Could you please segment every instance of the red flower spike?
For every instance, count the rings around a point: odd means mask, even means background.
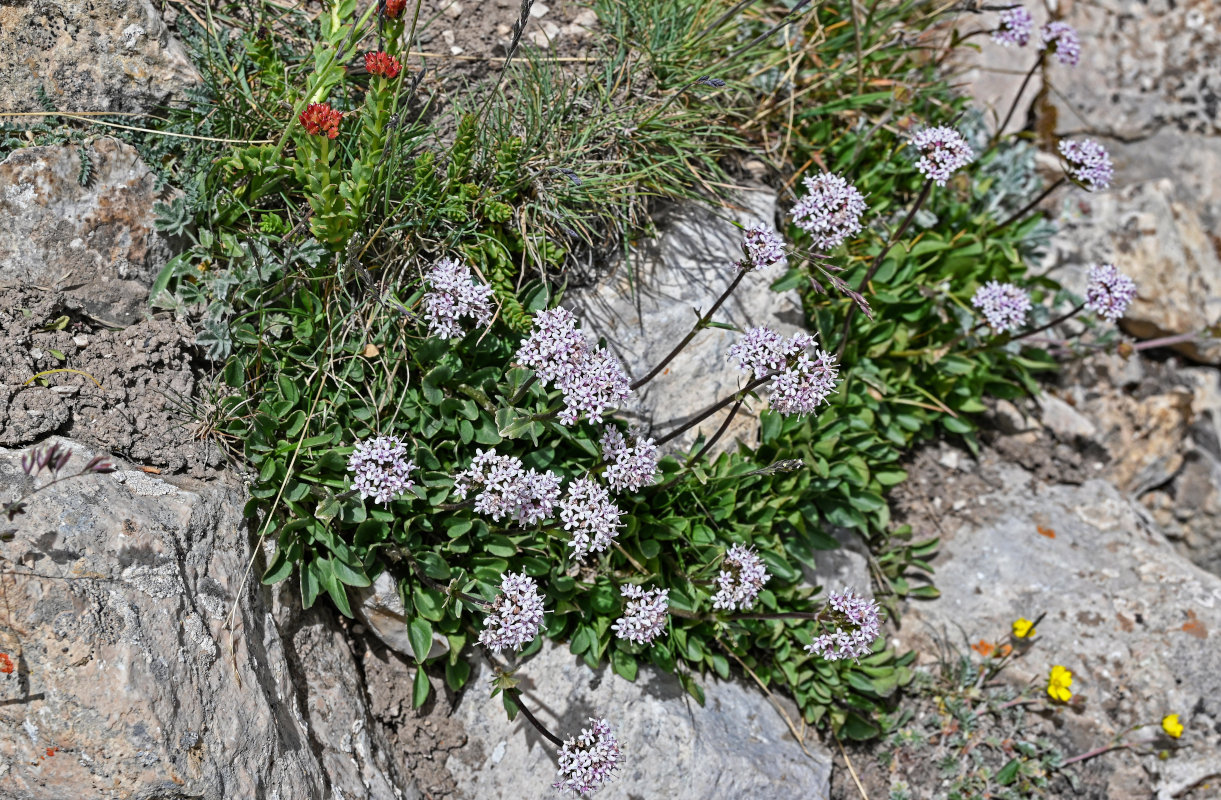
[[[323,135],[331,139],[338,137],[338,130],[343,114],[333,109],[327,103],[311,103],[299,117],[300,121],[308,134],[313,135]]]
[[[380,76],[391,79],[397,76],[401,70],[401,65],[398,59],[384,52],[366,52],[364,59],[366,69],[371,75]]]
[[[396,19],[401,15],[405,8],[406,0],[385,0],[385,16],[391,19]]]

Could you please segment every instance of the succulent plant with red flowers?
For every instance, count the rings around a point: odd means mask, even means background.
[[[375,51],[364,54],[364,61],[366,69],[371,75],[389,79],[395,78],[401,70],[401,63],[397,58],[383,51]]]
[[[309,135],[316,136],[324,136],[331,140],[338,137],[340,123],[343,117],[343,113],[333,109],[326,103],[311,103],[299,116],[299,120]]]

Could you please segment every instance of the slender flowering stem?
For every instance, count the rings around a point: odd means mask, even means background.
[[[996,146],[1000,139],[1005,129],[1011,120],[1028,85],[1035,73],[1042,65],[1045,57],[1046,51],[1042,51],[1024,78],[1004,120],[998,127],[989,144],[989,149]]]
[[[548,740],[558,747],[563,747],[564,743],[561,739],[546,728],[534,715],[522,701],[522,692],[518,689],[512,688],[505,690],[510,696],[517,707],[522,713],[525,718]]]
[[[634,392],[646,384],[664,369],[690,342],[698,333],[706,327],[712,317],[742,281],[748,271],[745,267],[740,267],[734,279],[706,313],[700,317],[692,329],[664,359],[642,378],[631,384],[630,389]]]
[[[930,193],[934,182],[933,178],[927,178],[916,200],[913,204],[906,217],[892,235],[888,239],[885,245],[872,262],[864,277],[858,286],[857,293],[862,293],[881,265],[885,257],[893,246],[904,234],[913,221],[916,214],[926,200]],[[841,341],[836,353],[836,358],[841,359],[845,349],[852,320],[857,309],[855,302],[849,308],[841,335]]]
[[[726,397],[710,406],[690,420],[674,430],[657,440],[656,444],[660,446],[672,440],[717,412],[719,410],[745,396],[756,388],[777,375],[778,371],[753,380],[747,386],[735,393]]]
[[[713,436],[706,441],[699,451],[692,455],[686,463],[688,467],[702,457],[724,434],[727,430],[734,417],[741,407],[745,399],[745,395],[739,397],[732,407],[719,428]]]
[[[1082,303],[1059,317],[1052,320],[1039,327],[1027,332],[1011,337],[1011,341],[1023,339],[1035,335],[1064,322],[1079,313],[1085,308],[1085,304]]]
[[[995,233],[1000,231],[1023,218],[1034,208],[1057,189],[1068,181],[1067,176],[1061,176],[1059,179],[1051,184],[1035,198],[1016,212],[994,227],[990,232]]]
[[[1065,760],[1058,766],[1060,768],[1101,755],[1114,750],[1124,749],[1128,749],[1132,747],[1132,743],[1117,743],[1096,748]]]
[[[509,404],[512,407],[516,407],[524,398],[530,389],[538,379],[537,373],[533,373],[523,384],[515,395],[510,399]]]

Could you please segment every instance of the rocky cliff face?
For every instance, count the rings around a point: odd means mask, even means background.
[[[60,800],[67,796],[100,797],[304,798],[363,797],[393,800],[418,796],[371,717],[362,682],[346,638],[327,609],[302,612],[295,597],[276,594],[257,583],[261,560],[241,513],[244,493],[230,482],[165,481],[129,467],[110,474],[73,478],[35,496],[4,548],[4,616],[0,624],[0,647],[15,667],[0,683],[0,774],[8,796],[22,800]],[[31,489],[17,450],[0,450],[0,495],[7,500]],[[66,472],[78,470],[91,454],[79,446]]]

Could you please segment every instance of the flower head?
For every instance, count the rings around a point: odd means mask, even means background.
[[[1092,265],[1089,270],[1086,294],[1086,308],[1104,318],[1113,322],[1121,318],[1136,296],[1136,285],[1132,279],[1118,271],[1114,264]]]
[[[952,128],[941,126],[922,128],[911,137],[911,144],[920,152],[921,156],[916,165],[917,170],[940,186],[944,186],[949,178],[954,172],[970,163],[974,158],[974,153],[960,134]]]
[[[805,178],[803,182],[808,192],[793,208],[791,215],[794,223],[812,236],[814,247],[822,250],[830,250],[861,231],[860,217],[867,209],[863,195],[840,175],[822,171],[818,176]]]
[[[601,441],[603,458],[608,464],[605,477],[611,489],[617,493],[627,491],[635,492],[652,483],[657,470],[660,453],[653,438],[644,438],[638,434],[634,435],[634,445],[628,448],[623,434],[616,428],[607,426]]]
[[[1014,285],[993,280],[978,289],[971,302],[984,316],[994,332],[999,333],[1010,330],[1016,330],[1024,324],[1027,314],[1032,307],[1029,297],[1025,291]]]
[[[366,70],[372,75],[392,79],[398,75],[401,70],[401,64],[397,58],[382,51],[373,51],[365,54],[364,59]]]
[[[1162,718],[1161,725],[1163,731],[1173,738],[1179,739],[1184,731],[1184,726],[1180,723],[1178,714],[1171,714]]]
[[[386,17],[392,19],[396,19],[401,15],[405,8],[406,0],[385,0],[384,8]]]
[[[749,330],[728,349],[728,357],[739,362],[739,368],[757,378],[773,375],[769,389],[770,395],[769,402],[771,409],[783,415],[813,413],[838,386],[838,369],[834,362],[834,357],[818,348],[812,336],[800,332],[787,339],[765,327],[757,327]]]
[[[664,632],[668,617],[668,589],[644,589],[637,585],[629,584],[621,587],[621,595],[628,599],[624,613],[611,627],[615,630],[618,637],[640,644],[649,644]]]
[[[536,638],[544,618],[543,596],[539,595],[537,583],[523,572],[519,574],[505,573],[501,574],[501,592],[496,598],[480,632],[479,640],[481,644],[498,654],[505,649],[518,651]]]
[[[589,718],[590,728],[583,729],[579,735],[568,739],[562,745],[558,755],[558,779],[553,788],[579,795],[588,796],[605,784],[609,782],[622,763],[623,757],[613,731],[606,719]]]
[[[590,348],[586,349],[579,371],[575,371],[557,383],[562,391],[565,408],[558,413],[561,424],[571,426],[582,416],[592,422],[601,422],[603,414],[620,406],[631,395],[630,382],[620,361],[604,348]]]
[[[1094,191],[1109,188],[1113,174],[1113,167],[1108,152],[1098,143],[1090,138],[1079,141],[1060,140],[1059,149],[1067,164],[1069,175],[1078,182],[1084,185],[1087,190]]]
[[[742,268],[749,270],[763,270],[775,264],[784,260],[784,241],[771,226],[760,223],[754,225],[745,232],[742,245],[747,257]]]
[[[1024,618],[1016,619],[1012,624],[1012,630],[1014,637],[1021,639],[1034,637],[1036,630],[1033,622]]]
[[[299,120],[309,135],[321,135],[334,140],[338,135],[340,122],[343,116],[342,112],[332,109],[327,103],[311,103],[299,116]]]
[[[849,659],[856,660],[871,653],[873,643],[880,635],[881,614],[877,603],[857,595],[848,588],[841,593],[832,593],[829,597],[825,613],[829,616],[829,622],[824,623],[824,632],[803,649],[830,661]]]
[[[1070,688],[1073,678],[1073,673],[1061,665],[1054,665],[1050,672],[1047,690],[1048,695],[1059,702],[1066,703],[1071,699],[1072,693]]]
[[[549,470],[541,473],[534,469],[525,469],[520,459],[510,456],[501,456],[490,450],[478,450],[469,468],[455,476],[455,495],[464,500],[473,486],[481,486],[474,505],[476,512],[489,516],[498,521],[506,516],[521,526],[530,526],[550,517],[560,494],[560,477]]]
[[[630,382],[620,362],[604,348],[597,347],[578,330],[576,317],[566,309],[558,308],[535,315],[533,330],[516,354],[516,361],[532,369],[543,383],[554,382],[563,394],[565,405],[558,417],[563,425],[573,425],[582,416],[599,423],[603,414],[621,405],[631,393]]]
[[[5,653],[0,652],[0,674],[12,674],[14,671],[14,666],[10,657]]]
[[[572,533],[571,543],[574,559],[584,559],[590,552],[600,552],[606,550],[614,540],[622,524],[619,520],[623,513],[611,499],[608,490],[586,477],[572,481],[568,488],[567,495],[559,504],[561,520],[565,529]]]
[[[1023,7],[1018,6],[1004,10],[1001,14],[998,28],[993,32],[991,37],[993,41],[1004,46],[1012,46],[1023,47],[1028,43],[1033,31],[1033,21],[1028,11]]]
[[[747,610],[751,609],[759,592],[770,577],[761,559],[753,549],[735,543],[727,552],[717,579],[719,589],[713,597],[713,609],[738,610]]]
[[[390,436],[379,436],[357,442],[348,462],[348,471],[354,472],[353,486],[363,498],[373,497],[375,503],[387,505],[393,500],[407,493],[415,484],[408,476],[415,467],[414,463],[406,458],[407,447],[400,439]]]
[[[1080,54],[1080,39],[1074,28],[1066,23],[1059,21],[1054,21],[1046,24],[1042,30],[1043,49],[1052,51],[1057,59],[1062,65],[1075,66],[1079,62]]]
[[[473,318],[480,326],[490,325],[493,315],[492,288],[475,279],[470,269],[451,258],[442,258],[432,268],[424,280],[430,291],[424,295],[425,315],[431,335],[447,339],[463,335],[464,331],[458,320],[463,317]]]

